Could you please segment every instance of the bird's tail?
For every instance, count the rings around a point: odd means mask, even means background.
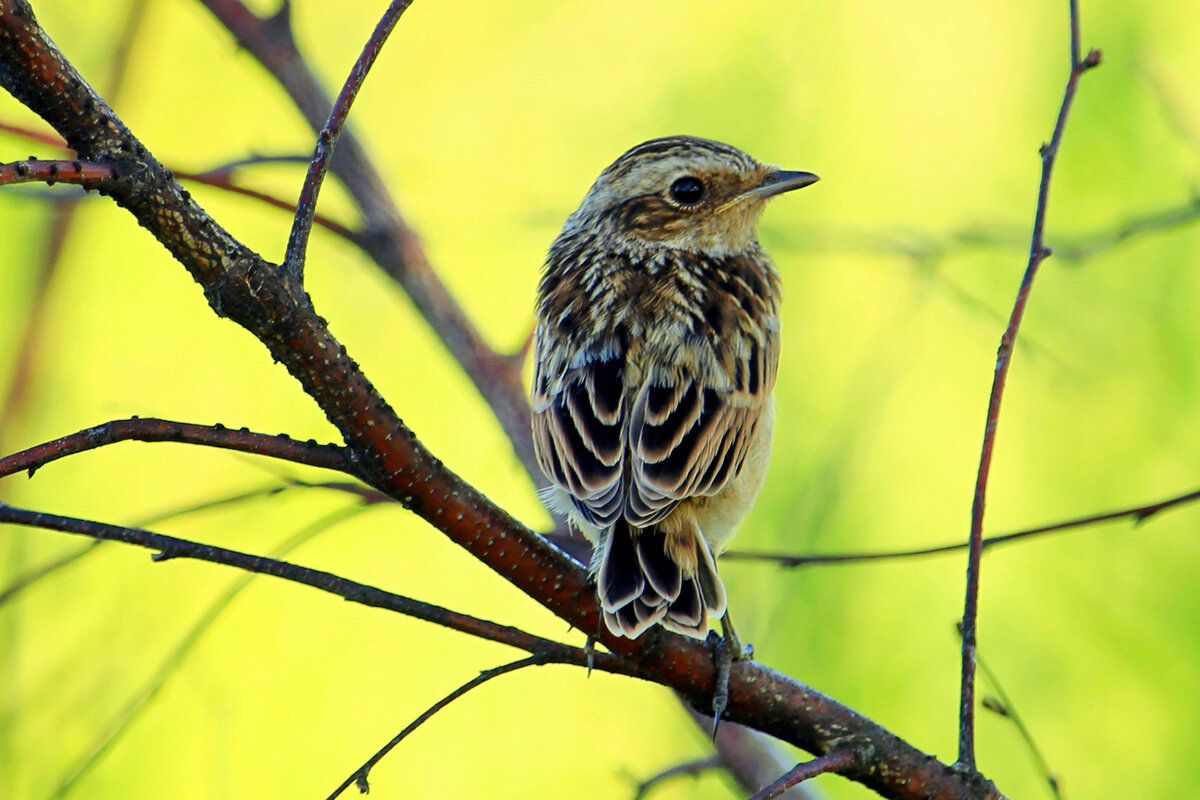
[[[709,616],[723,617],[727,605],[725,589],[709,547],[699,527],[693,522],[686,523],[677,530],[665,530],[661,524],[645,528],[632,527],[622,518],[617,521],[604,537],[593,565],[606,626],[615,635],[636,638],[654,624],[659,623],[670,630],[695,638],[704,638],[709,628]]]

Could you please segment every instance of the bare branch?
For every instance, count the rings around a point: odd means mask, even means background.
[[[255,573],[269,575],[309,586],[363,605],[394,611],[481,638],[515,647],[534,654],[548,655],[562,662],[583,666],[589,663],[587,653],[582,649],[526,633],[516,628],[501,625],[362,584],[328,573],[303,567],[283,561],[204,544],[143,530],[28,510],[0,503],[0,522],[86,536],[102,540],[117,541],[158,551],[153,558],[158,562],[181,558],[221,564]],[[620,674],[644,677],[637,667],[616,656],[604,653],[592,653],[594,669]]]
[[[45,183],[52,186],[56,183],[65,183],[79,185],[89,189],[97,189],[112,181],[115,175],[112,167],[103,164],[81,161],[51,160],[42,160],[31,158],[14,162],[0,164],[0,186],[34,182]]]
[[[233,161],[202,172],[191,172],[184,170],[172,170],[176,179],[193,182],[250,198],[295,215],[297,207],[289,201],[236,183],[231,175],[236,168],[251,164],[290,162],[298,158],[308,164],[308,157],[284,156],[254,156]],[[0,130],[43,144],[67,150],[72,149],[60,137],[0,122]],[[362,248],[361,234],[320,214],[314,214],[312,222]]]
[[[357,496],[362,506],[394,502],[390,497],[358,484],[334,481],[320,482],[309,482],[285,476],[283,484],[262,487],[193,504],[147,517],[135,523],[131,527],[144,528],[167,520],[261,498],[273,496],[289,491],[308,488],[327,489]],[[97,539],[66,555],[17,575],[0,592],[0,607],[41,581],[74,564],[91,554],[97,547],[105,543]]]
[[[861,754],[851,749],[840,749],[832,751],[807,762],[800,763],[781,778],[753,796],[750,800],[773,800],[795,785],[819,775],[843,770],[861,759]]]
[[[1122,519],[1132,519],[1136,525],[1163,511],[1200,500],[1200,488],[1150,504],[1097,514],[1010,533],[985,538],[982,543],[985,550],[990,547],[1039,536]],[[852,563],[909,558],[950,553],[969,548],[969,542],[912,549],[858,553],[800,554],[764,553],[748,551],[728,551],[722,555],[722,559],[768,561],[789,568],[820,564]]]
[[[65,149],[71,149],[60,136],[7,123],[0,122],[0,131],[14,135],[49,146]]]
[[[363,794],[369,793],[368,779],[370,770],[404,739],[443,708],[475,688],[499,676],[530,666],[539,666],[550,663],[562,663],[547,655],[535,655],[511,663],[483,671],[478,676],[459,687],[431,706],[378,751],[329,795],[328,800],[334,800],[352,785],[356,785]]]
[[[1037,745],[1030,731],[1019,714],[1016,707],[1003,688],[996,675],[983,658],[978,658],[979,667],[998,695],[998,699],[989,697],[985,698],[983,702],[984,707],[1009,719],[1013,724],[1028,748],[1040,772],[1044,777],[1055,800],[1062,800],[1060,782],[1057,776],[1053,774],[1040,749]]]
[[[98,540],[88,543],[74,551],[65,554],[48,562],[29,569],[13,577],[0,593],[0,607],[11,601],[24,591],[47,577],[81,560],[103,543]]]
[[[289,270],[299,280],[302,276],[307,242],[312,227],[318,195],[335,148],[352,105],[368,73],[399,18],[411,3],[411,0],[392,0],[355,63],[341,90],[325,124],[319,134],[315,150],[301,193],[282,268]]]
[[[300,442],[284,435],[274,436],[251,432],[246,429],[232,430],[221,425],[209,426],[158,419],[134,417],[126,420],[110,421],[49,442],[38,445],[0,459],[0,478],[27,470],[31,475],[42,466],[67,456],[123,441],[166,442],[186,443],[233,450],[276,458],[354,475],[356,470],[346,448],[330,444],[320,445],[313,441]]]
[[[1050,252],[1044,243],[1044,224],[1052,171],[1080,76],[1100,63],[1100,52],[1092,49],[1085,58],[1080,59],[1078,0],[1069,0],[1071,51],[1071,68],[1050,143],[1041,148],[1042,168],[1029,258],[1006,329],[1001,338],[989,401],[979,467],[974,491],[962,630],[963,634],[958,763],[972,769],[975,765],[974,740],[974,689],[976,654],[976,625],[983,540],[982,532],[986,494],[1001,404],[1013,349],[1038,268]]]
[[[637,782],[635,792],[631,800],[643,800],[650,791],[660,784],[675,778],[684,776],[697,777],[703,773],[712,770],[725,769],[725,764],[719,756],[714,755],[706,758],[689,761],[668,768],[657,773],[642,781]]]
[[[214,170],[201,173],[194,173],[183,171],[175,171],[175,178],[185,181],[190,181],[257,200],[271,206],[292,214],[296,214],[296,206],[290,202],[264,192],[244,186],[234,181],[229,171]],[[312,222],[357,245],[359,244],[359,235],[344,225],[320,214],[314,214]]]
[[[311,163],[311,158],[305,155],[293,154],[268,155],[253,153],[248,156],[223,162],[198,174],[205,176],[227,176],[235,171],[248,166],[255,166],[273,164],[302,164],[307,165]]]

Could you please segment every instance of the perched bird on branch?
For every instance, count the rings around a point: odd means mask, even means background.
[[[538,293],[533,392],[533,438],[539,464],[552,485],[542,493],[548,508],[563,515],[595,545],[591,570],[607,627],[615,634],[635,639],[656,623],[687,636],[705,638],[711,617],[726,615],[727,594],[714,562],[757,496],[768,464],[773,426],[773,400],[780,345],[780,279],[775,265],[756,239],[757,220],[770,197],[817,182],[812,173],[779,170],[727,145],[684,135],[648,141],[629,150],[602,172],[551,247]]]

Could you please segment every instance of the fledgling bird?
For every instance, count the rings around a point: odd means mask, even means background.
[[[711,617],[724,617],[728,601],[715,561],[754,502],[767,469],[772,435],[774,387],[780,348],[780,274],[757,240],[756,226],[767,199],[818,180],[812,173],[782,171],[728,145],[687,135],[650,140],[629,150],[601,173],[550,249],[538,291],[532,429],[538,464],[552,484],[542,495],[549,509],[561,513],[595,545],[591,568],[607,627],[615,634],[635,639],[656,623],[691,637],[705,638]]]

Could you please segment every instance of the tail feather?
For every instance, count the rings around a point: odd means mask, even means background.
[[[643,532],[633,538],[636,542],[638,565],[645,579],[659,596],[668,602],[673,602],[678,598],[683,581],[683,574],[678,563],[669,556],[665,547],[662,535]]]
[[[606,626],[615,634],[635,639],[656,623],[676,632],[696,638],[704,638],[708,631],[710,616],[722,617],[727,607],[726,593],[707,543],[699,529],[684,530],[683,537],[693,537],[681,548],[676,533],[670,547],[666,535],[656,527],[634,528],[623,520],[618,520],[608,532],[594,564],[598,590]],[[680,557],[684,552],[691,557]]]
[[[703,605],[707,607],[709,615],[719,617],[725,616],[727,608],[727,597],[724,585],[718,573],[713,555],[702,535],[697,535],[699,542],[697,549],[699,555],[695,578],[703,597]]]
[[[643,594],[646,584],[639,565],[633,540],[627,531],[624,535],[618,535],[623,523],[618,522],[614,529],[603,541],[597,576],[598,596],[605,611],[613,612],[627,605]]]

